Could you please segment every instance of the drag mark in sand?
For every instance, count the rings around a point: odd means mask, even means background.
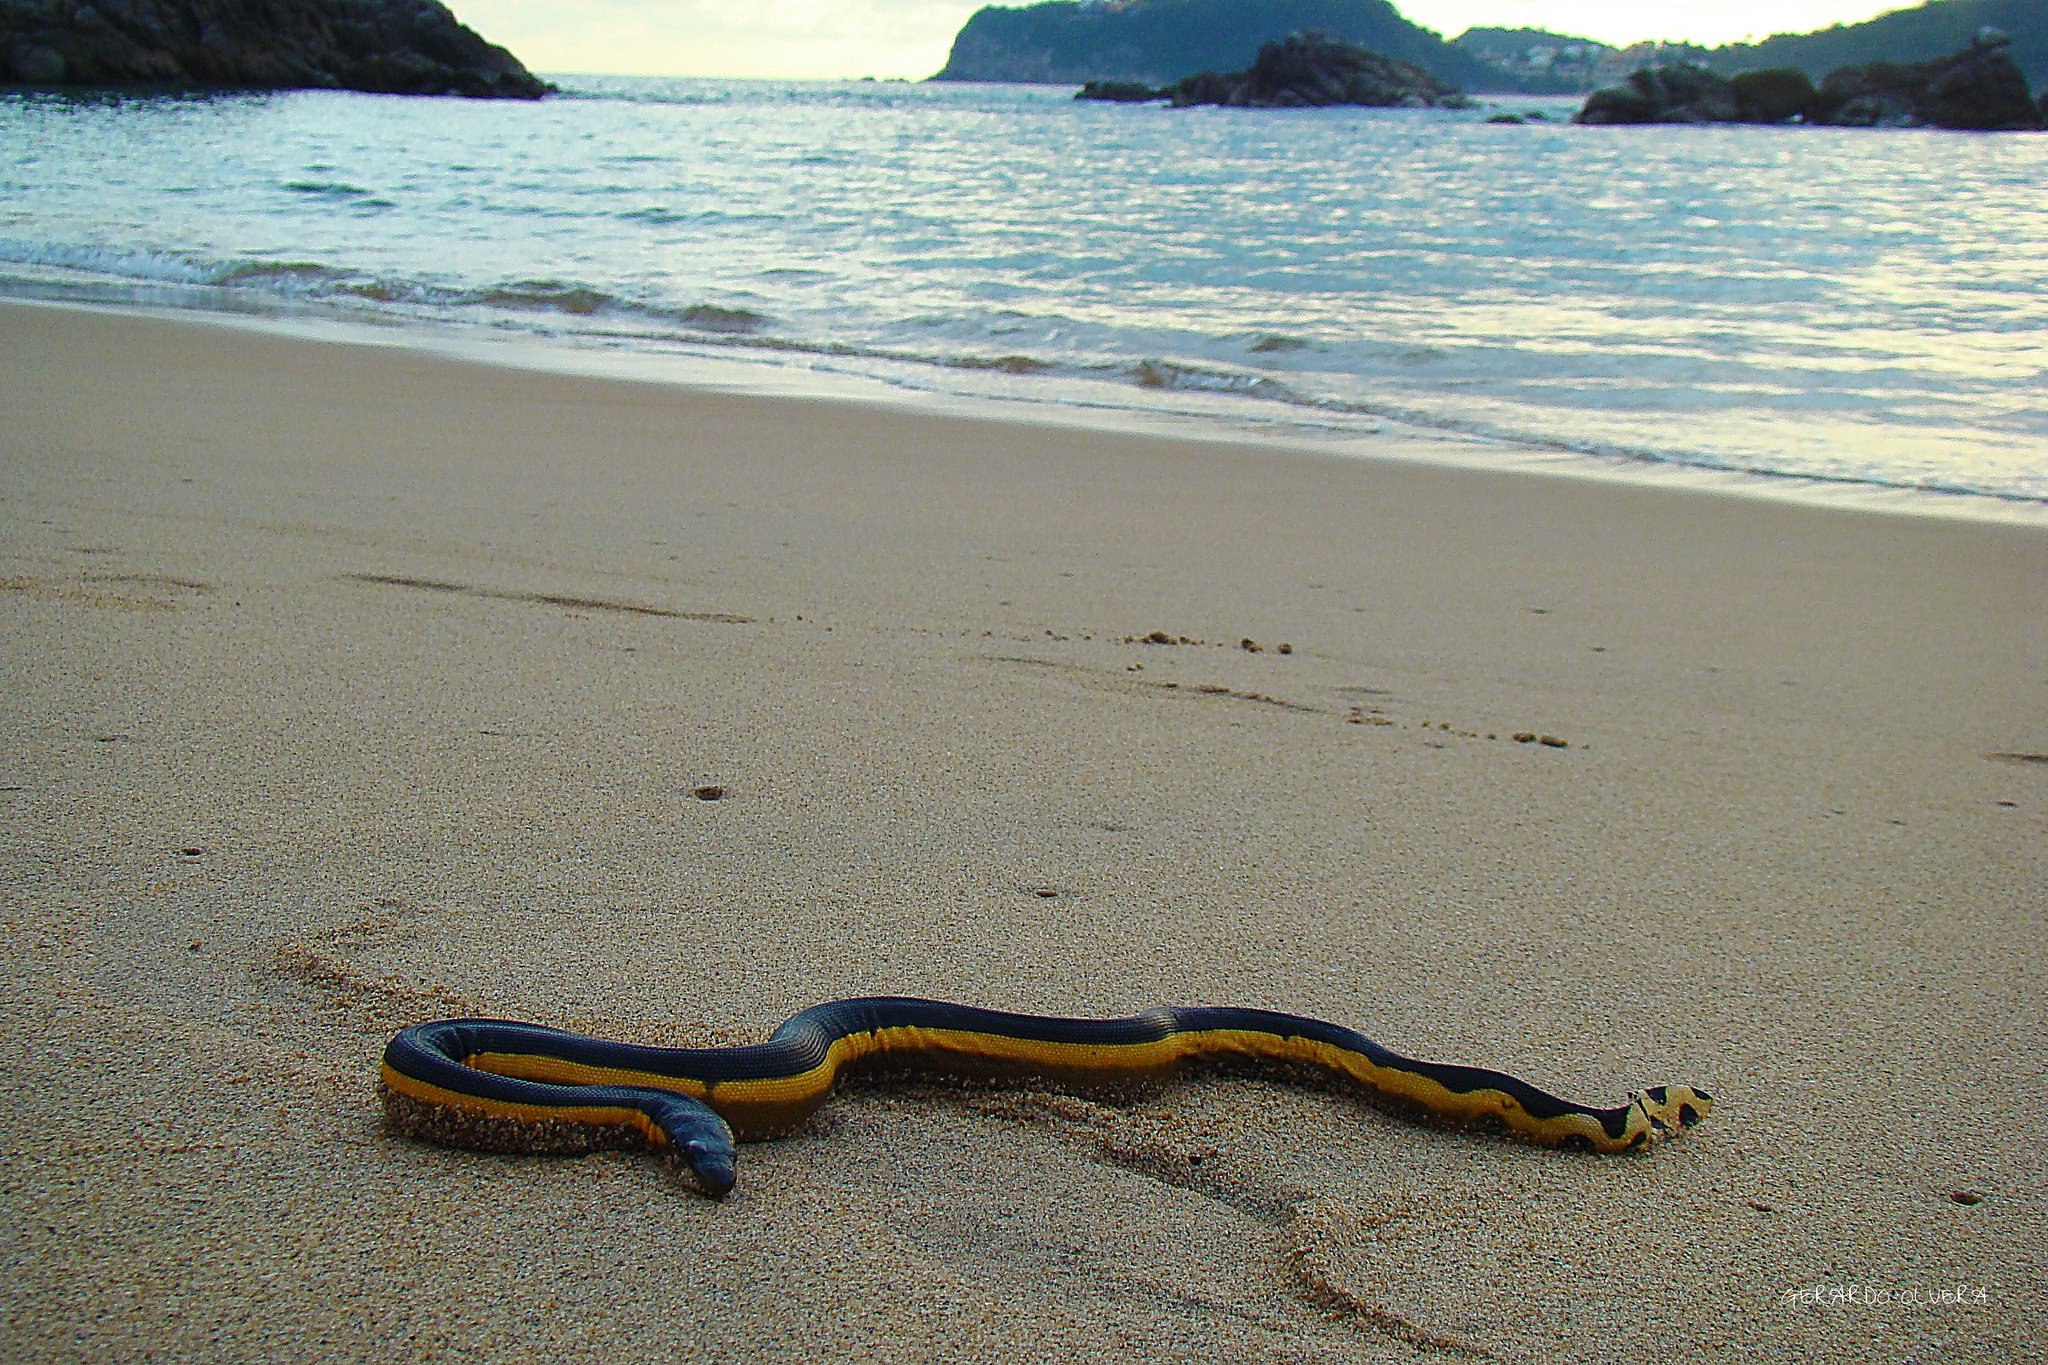
[[[1195,1141],[1132,1107],[1105,1104],[1079,1096],[1048,1090],[955,1090],[951,1093],[975,1112],[1030,1126],[1065,1142],[1085,1142],[1092,1160],[1201,1197],[1275,1230],[1287,1226],[1309,1191],[1281,1184],[1271,1169],[1250,1162],[1211,1143]],[[943,1102],[948,1092],[933,1087],[929,1100]]]
[[[434,983],[411,983],[392,973],[376,979],[360,973],[333,952],[369,946],[387,939],[400,925],[401,902],[381,897],[366,915],[310,940],[293,939],[277,943],[273,963],[279,975],[328,991],[337,1007],[358,1009],[362,1015],[356,1024],[365,1032],[380,1033],[418,1017],[425,1010],[457,1009],[472,1013],[484,1012],[480,1004]]]
[[[350,573],[340,576],[346,581],[367,585],[397,587],[424,591],[559,607],[570,610],[599,611],[659,618],[725,624],[750,624],[754,618],[733,613],[682,611],[611,599],[552,593],[496,589],[455,582],[381,573]]]
[[[1026,667],[1108,676],[1107,671],[1078,664],[1019,655],[982,656],[990,662]]]
[[[1365,1300],[1342,1282],[1346,1278],[1340,1269],[1341,1253],[1333,1254],[1350,1239],[1375,1237],[1387,1226],[1412,1213],[1397,1201],[1382,1216],[1353,1225],[1326,1201],[1316,1201],[1301,1207],[1288,1231],[1285,1259],[1299,1292],[1313,1305],[1367,1329],[1396,1339],[1427,1353],[1465,1359],[1492,1360],[1500,1357],[1480,1346],[1424,1328],[1383,1306]]]
[[[1378,703],[1353,702],[1337,710],[1331,707],[1217,683],[1193,683],[1174,680],[1153,681],[1129,675],[1143,666],[1134,665],[1118,670],[1067,661],[1025,655],[1007,654],[972,656],[989,663],[1074,675],[1093,687],[1104,690],[1206,701],[1217,700],[1250,703],[1304,715],[1337,716],[1346,724],[1387,728],[1418,728],[1431,747],[1442,748],[1444,739],[1499,741],[1500,731],[1484,732],[1430,719],[1416,723],[1397,721]],[[1515,743],[1559,750],[1575,747],[1573,742],[1557,735],[1521,729],[1505,735]],[[1149,637],[1125,637],[1125,643],[1148,645],[1200,646],[1206,642],[1190,637],[1173,637],[1160,630]],[[1393,698],[1390,690],[1348,684],[1334,689],[1340,696]],[[1267,652],[1247,637],[1236,648],[1251,653]],[[2016,761],[2037,757],[2028,755],[1991,755]],[[1274,653],[1292,653],[1292,646],[1280,646]]]
[[[2048,765],[2048,753],[2022,752],[1994,752],[1986,756],[1994,761],[2018,764],[2037,764]]]
[[[1380,1216],[1354,1222],[1338,1204],[1305,1188],[1278,1183],[1270,1166],[1186,1137],[1130,1108],[1107,1106],[1077,1096],[1042,1091],[974,1092],[965,1101],[975,1111],[1032,1126],[1061,1139],[1083,1138],[1096,1161],[1212,1201],[1270,1229],[1277,1238],[1280,1266],[1291,1290],[1318,1313],[1361,1331],[1391,1337],[1426,1353],[1463,1359],[1496,1360],[1493,1352],[1442,1332],[1434,1331],[1362,1296],[1356,1286],[1347,1286],[1342,1248],[1411,1212],[1397,1202]]]
[[[1201,684],[1186,686],[1174,681],[1140,684],[1163,692],[1179,692],[1197,697],[1257,703],[1286,710],[1314,714],[1329,714],[1327,709],[1310,704],[1216,684]]]
[[[158,573],[112,573],[86,575],[85,580],[90,583],[123,584],[199,593],[209,593],[216,590],[216,585],[208,582]]]
[[[1128,670],[1117,671],[1081,664],[1017,655],[978,656],[993,663],[1083,675],[1091,685],[1112,691],[1253,703],[1293,712],[1318,715],[1332,714],[1328,708],[1263,693],[1216,684],[1186,684],[1171,680],[1155,682],[1127,677]]]
[[[158,573],[105,573],[84,575],[74,581],[10,577],[0,578],[0,592],[18,592],[26,595],[75,601],[103,609],[149,612],[175,612],[190,605],[191,599],[218,591],[216,585],[199,580]]]
[[[1505,738],[1518,744],[1556,750],[1584,747],[1557,735],[1533,730],[1485,731],[1430,719],[1417,723],[1398,720],[1386,713],[1386,704],[1395,700],[1392,690],[1353,683],[1332,688],[1342,700],[1336,708],[1222,683],[1158,680],[1132,676],[1145,670],[1143,664],[1127,664],[1118,669],[1022,654],[975,655],[985,662],[1075,676],[1089,686],[1102,690],[1204,701],[1228,701],[1254,704],[1303,715],[1336,716],[1345,724],[1386,728],[1416,728],[1423,732],[1427,747],[1443,748],[1447,739],[1498,741]],[[1123,645],[1199,649],[1211,643],[1199,637],[1155,630],[1147,634],[1122,636]],[[1248,654],[1295,655],[1295,648],[1288,642],[1269,648],[1246,636],[1229,648]],[[1991,755],[2011,762],[2047,756]],[[1047,637],[1063,641],[1071,637],[1047,630]]]

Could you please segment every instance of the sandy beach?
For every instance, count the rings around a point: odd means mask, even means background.
[[[2048,1151],[2039,1129],[2048,1035],[2048,527],[1838,509],[1737,496],[558,376],[174,320],[0,303],[0,925],[2,1357],[12,1360],[1244,1360],[1271,1361],[2004,1360],[2048,1353]],[[1672,1081],[1716,1094],[1708,1124],[1648,1154],[1599,1159],[1423,1127],[1340,1098],[1263,1083],[1209,1079],[1127,1107],[1037,1092],[865,1091],[841,1096],[795,1139],[743,1148],[739,1189],[714,1204],[642,1156],[510,1157],[441,1150],[385,1134],[374,1094],[380,1049],[407,1022],[477,1013],[679,1046],[752,1042],[810,1003],[893,992],[1058,1015],[1120,1015],[1160,1003],[1262,1005],[1357,1027],[1404,1053],[1495,1067],[1591,1103]]]

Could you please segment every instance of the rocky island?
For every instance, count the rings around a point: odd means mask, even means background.
[[[1482,87],[1491,70],[1432,31],[1407,21],[1388,0],[1055,0],[1016,8],[990,5],[976,12],[958,32],[946,65],[933,80],[1078,84],[1094,80],[1163,88],[1197,72],[1235,72],[1247,68],[1263,44],[1291,33],[1317,32],[1424,69],[1438,79],[1470,89]]]
[[[1695,63],[1650,67],[1634,72],[1624,84],[1593,91],[1574,120],[1582,124],[1712,123],[1801,124],[1846,127],[1927,127],[1971,131],[2021,131],[2048,128],[2048,91],[2038,104],[2030,97],[2026,77],[2010,56],[2008,36],[1987,29],[1965,50],[1931,61],[1907,64],[1879,61],[1833,69],[1817,84],[1796,67],[1746,71],[1727,78]]]
[[[439,0],[0,0],[0,84],[43,89],[343,89],[379,93],[533,99],[551,90],[511,54],[462,25]]]
[[[1232,73],[1203,72],[1155,89],[1142,83],[1090,81],[1075,98],[1127,102],[1166,100],[1176,107],[1203,105],[1258,108],[1297,108],[1345,105],[1376,107],[1469,107],[1463,93],[1417,66],[1320,33],[1300,33],[1262,46],[1249,69]]]

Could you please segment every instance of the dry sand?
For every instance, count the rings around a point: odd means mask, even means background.
[[[2048,529],[997,423],[542,375],[172,321],[0,306],[0,1015],[5,1359],[1440,1360],[2008,1359],[2044,1350],[2044,920],[2048,873]],[[807,1003],[898,991],[1053,1014],[1119,1014],[1156,1003],[1243,1003],[1325,1016],[1414,1054],[1491,1065],[1600,1104],[1648,1082],[1690,1081],[1721,1098],[1710,1124],[1646,1156],[1597,1160],[1427,1129],[1316,1093],[1213,1080],[1126,1109],[1040,1094],[868,1093],[842,1097],[797,1139],[743,1149],[740,1189],[722,1206],[686,1194],[644,1157],[492,1158],[387,1137],[372,1099],[378,1049],[403,1022],[475,1011],[682,1045],[752,1040]]]

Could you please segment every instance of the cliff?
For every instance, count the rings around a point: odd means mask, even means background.
[[[1203,71],[1235,72],[1250,69],[1262,45],[1298,32],[1316,31],[1417,66],[1451,85],[1500,89],[1500,77],[1432,32],[1408,22],[1385,0],[1057,0],[1025,8],[986,7],[973,15],[957,36],[948,62],[934,80],[1077,84],[1093,81],[1121,81],[1162,87]]]
[[[491,44],[463,25],[438,0],[0,0],[0,82],[37,88],[283,89],[322,88],[405,94],[452,94],[475,97],[536,98],[550,89],[505,49]]]
[[[2048,0],[1936,0],[1916,7],[1897,10],[1865,22],[1710,49],[1679,43],[1644,43],[1620,50],[1586,39],[1534,29],[1474,28],[1458,36],[1452,44],[1494,72],[1494,83],[1532,92],[1580,93],[1620,81],[1639,68],[1698,63],[1724,75],[1757,69],[1786,68],[1801,70],[1816,83],[1833,69],[1876,62],[1911,63],[1965,48],[1986,25],[2012,35],[2010,57],[2035,88],[2048,82]]]

